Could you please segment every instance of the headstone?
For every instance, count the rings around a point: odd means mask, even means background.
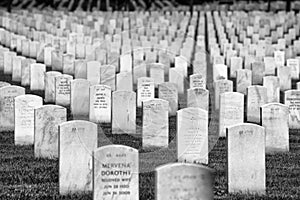
[[[249,194],[247,193],[258,194],[265,194],[266,186],[265,143],[265,131],[263,127],[253,124],[244,123],[244,124],[235,125],[230,127],[228,127],[226,135],[227,139],[227,169],[228,193],[242,193]]]
[[[6,82],[0,81],[0,88],[7,86],[10,86],[11,84]]]
[[[87,63],[87,80],[89,80],[92,86],[93,85],[100,84],[100,69],[101,65],[100,62],[96,61],[90,61],[88,62]]]
[[[267,75],[275,75],[276,64],[275,61],[274,57],[264,57],[265,70],[264,74]]]
[[[289,90],[292,88],[291,71],[291,68],[286,66],[279,66],[277,69],[277,76],[279,77],[280,81],[280,91],[284,91]]]
[[[138,65],[133,68],[133,82],[134,84],[138,84],[138,79],[142,77],[147,77],[147,67],[145,63],[142,63]]]
[[[252,68],[251,66],[252,72],[252,84],[254,85],[258,85],[263,83],[263,79],[265,70],[265,67],[263,62],[255,62],[253,63],[252,64]]]
[[[45,89],[45,79],[46,65],[38,63],[33,63],[35,64],[31,64],[30,69],[30,90],[41,91]]]
[[[300,127],[300,90],[289,90],[284,92],[284,103],[289,109],[289,128],[292,129],[299,129]]]
[[[12,61],[14,56],[15,58],[16,54],[15,52],[6,51],[8,52],[4,52],[4,74],[10,74],[8,75],[12,74]]]
[[[112,91],[115,91],[116,89],[116,67],[113,65],[102,65],[100,68],[100,84],[102,85],[106,85],[110,87]]]
[[[45,73],[45,102],[48,103],[50,102],[53,103],[55,102],[55,77],[56,77],[62,74],[61,73],[56,71],[50,71]]]
[[[284,152],[289,151],[289,124],[288,126],[289,120],[289,109],[286,105],[278,103],[268,103],[270,104],[266,104],[261,107],[261,123],[264,128],[265,128],[266,140],[266,151],[267,153],[274,152]]]
[[[74,63],[74,78],[77,79],[87,79],[87,62],[84,60],[75,60]]]
[[[158,200],[175,199],[182,199],[205,200],[211,200],[214,198],[213,191],[213,183],[214,183],[212,170],[209,168],[201,165],[186,163],[173,163],[157,167],[155,170],[156,176],[156,184],[155,188],[156,193],[154,198]]]
[[[159,84],[165,82],[164,77],[164,65],[159,63],[153,63],[151,64],[150,65],[150,77],[153,78],[155,85],[156,88],[158,85]]]
[[[208,164],[208,111],[198,108],[191,107],[183,109],[177,111],[177,157],[179,162],[188,162],[193,163],[195,162]]]
[[[18,145],[29,145],[34,144],[34,109],[39,107],[42,106],[43,102],[42,98],[38,96],[34,95],[30,95],[29,94],[25,95],[22,95],[15,97],[14,105],[15,115],[15,131],[14,129],[15,137],[15,144]]]
[[[197,88],[195,87],[206,89],[206,80],[205,76],[203,76],[200,74],[192,74],[194,75],[190,75],[190,88]]]
[[[283,51],[274,51],[274,56],[276,67],[284,66],[285,64],[285,52]]]
[[[88,80],[84,79],[75,79],[71,81],[71,102],[70,106],[72,115],[73,115],[73,119],[78,119],[87,120],[89,117],[89,91],[90,83]]]
[[[214,89],[215,95],[214,93],[215,105],[215,109],[218,110],[220,105],[220,95],[225,92],[232,92],[233,90],[233,82],[231,80],[227,80],[225,79],[223,80],[218,80],[214,82]]]
[[[51,58],[52,70],[57,71],[58,71],[62,72],[63,70],[63,52],[60,50],[53,50],[51,53]]]
[[[219,121],[219,137],[225,137],[226,135],[226,128],[233,125],[239,124],[244,122],[244,95],[240,93],[236,92],[225,92],[220,95],[220,100]]]
[[[116,91],[112,93],[113,102],[112,100],[112,134],[122,134],[135,135],[136,133],[136,93],[131,91]]]
[[[209,107],[209,91],[205,89],[201,88],[192,88],[187,90],[187,107],[197,107],[202,109],[208,111]]]
[[[90,91],[89,93],[90,97],[89,104],[90,108],[89,109],[89,121],[91,121],[95,123],[111,123],[111,115],[112,110],[111,99],[111,89],[109,86],[105,85],[94,85],[90,87]]]
[[[278,77],[274,76],[265,76],[267,77],[263,77],[263,86],[267,88],[267,103],[271,103],[280,102],[280,79]]]
[[[6,86],[0,87],[0,131],[13,131],[15,126],[15,121],[14,102],[14,98],[21,95],[25,95],[25,88],[17,86],[12,86],[8,85]]]
[[[63,73],[65,74],[74,75],[75,73],[74,64],[75,56],[72,54],[64,54],[63,57]]]
[[[178,92],[179,94],[183,94],[185,93],[184,84],[184,76],[178,69],[174,68],[170,68],[169,73],[169,82],[174,83],[177,85]]]
[[[250,122],[256,123],[260,123],[260,106],[261,106],[267,103],[267,88],[263,86],[256,85],[254,86],[249,86],[247,90],[247,121]]]
[[[124,71],[117,74],[117,82],[116,89],[119,91],[133,91],[133,81],[132,72]]]
[[[12,58],[12,81],[21,83],[22,73],[22,60],[26,59],[24,58],[26,57],[17,56]]]
[[[34,118],[35,118],[34,123],[34,154],[37,159],[39,157],[44,158],[48,158],[52,159],[54,158],[58,158],[58,125],[62,123],[67,121],[67,109],[60,106],[54,105],[45,105],[35,109]]]
[[[215,64],[217,65],[213,65],[213,80],[214,82],[218,80],[228,79],[228,69],[226,65],[222,64]]]
[[[187,59],[183,56],[176,56],[175,59],[175,68],[179,70],[184,77],[187,77],[188,73],[188,64]]]
[[[132,57],[130,53],[132,52],[127,53],[129,52],[126,52],[126,54],[122,54],[120,57],[120,72],[132,72]]]
[[[73,77],[69,75],[63,74],[64,75],[56,76],[55,79],[55,104],[57,105],[66,106],[70,106],[71,97],[70,92],[71,94],[71,80],[73,80]]]
[[[154,80],[152,78],[146,77],[142,77],[138,79],[137,94],[137,106],[140,107],[142,106],[142,102],[146,100],[153,99],[155,96],[155,89]]]
[[[231,57],[230,60],[230,77],[235,78],[236,78],[236,74],[237,70],[239,70],[243,68],[243,58],[241,57]]]
[[[69,193],[91,192],[93,187],[92,176],[92,153],[97,147],[97,125],[91,122],[79,120],[75,120],[62,123],[59,126],[59,192],[61,195],[65,195]]]
[[[290,67],[291,69],[291,78],[294,80],[298,80],[299,78],[300,69],[299,68],[299,60],[297,59],[287,59],[287,67]]]
[[[109,145],[98,148],[93,155],[94,162],[93,172],[93,181],[94,185],[93,198],[106,200],[113,199],[139,199],[139,161],[138,150],[133,148],[121,145]]]
[[[239,69],[241,70],[237,70],[236,81],[236,91],[241,93],[245,95],[246,95],[247,87],[251,85],[252,85],[252,71],[248,69]]]
[[[143,148],[159,147],[166,148],[168,147],[169,139],[169,128],[168,111],[169,105],[168,101],[160,99],[153,99],[149,100],[143,101],[142,106],[143,110],[143,114],[142,121],[143,119],[142,134],[142,142]]]
[[[25,59],[21,61],[22,66],[21,67],[21,85],[24,86],[30,86],[30,68],[31,64],[35,63],[36,61],[32,59]]]
[[[178,93],[177,89],[176,84],[168,82],[166,82],[158,85],[158,98],[165,100],[169,102],[169,116],[175,116],[177,112],[178,108]]]

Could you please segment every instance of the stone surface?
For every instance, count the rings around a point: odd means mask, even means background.
[[[177,111],[177,158],[179,162],[188,162],[193,163],[195,162],[208,164],[208,111],[198,108],[191,107],[183,109]]]
[[[241,57],[231,57],[230,60],[230,77],[235,78],[236,78],[236,72],[241,69],[243,68],[243,58]]]
[[[21,56],[17,56],[12,58],[12,81],[16,82],[21,83],[22,73],[22,60],[23,60],[26,58]]]
[[[65,74],[74,75],[75,73],[74,63],[75,57],[73,54],[63,54],[63,73]]]
[[[231,80],[227,80],[223,79],[225,80],[218,80],[214,82],[214,97],[215,103],[214,101],[215,109],[218,110],[219,110],[220,102],[220,95],[225,92],[232,92],[233,90],[233,82]]]
[[[53,50],[51,54],[51,58],[52,70],[58,71],[62,72],[63,70],[63,52],[59,50]]]
[[[178,93],[180,94],[184,94],[185,92],[184,81],[184,79],[185,81],[184,76],[178,69],[174,68],[170,68],[169,71],[169,82],[175,83],[177,85]]]
[[[287,67],[290,67],[291,69],[291,78],[294,80],[298,80],[299,78],[299,72],[300,74],[299,65],[299,60],[297,59],[287,59]]]
[[[127,54],[122,54],[120,57],[120,72],[131,72],[132,70],[132,57],[130,53],[132,52],[124,52]]]
[[[56,76],[55,79],[55,104],[57,105],[66,106],[70,106],[71,96],[71,80],[73,80],[73,77],[69,75],[63,74],[64,75]]]
[[[62,123],[67,121],[67,112],[66,108],[60,106],[54,105],[45,105],[35,109],[34,118],[34,156],[37,158],[41,157],[42,158],[50,158],[48,159],[58,158],[58,125]]]
[[[137,106],[140,107],[142,106],[142,102],[146,100],[153,99],[155,96],[155,89],[154,80],[152,78],[146,77],[142,77],[138,79],[137,94]]]
[[[252,84],[254,85],[258,85],[263,83],[263,79],[265,70],[265,67],[263,62],[254,62],[251,67],[252,71]]]
[[[93,184],[94,182],[93,198],[96,199],[109,200],[114,199],[118,200],[125,199],[132,200],[139,199],[139,161],[138,150],[127,146],[119,145],[109,145],[98,148],[94,153]]]
[[[41,91],[45,89],[45,79],[46,65],[38,63],[35,63],[30,65],[30,90],[37,90]]]
[[[97,147],[97,125],[91,122],[78,120],[71,121],[65,122],[59,125],[59,194],[64,195],[70,193],[91,192],[93,187],[92,176],[92,153]]]
[[[228,67],[226,65],[222,64],[216,64],[214,65],[213,66],[213,80],[214,82],[218,80],[228,79]]]
[[[284,91],[289,90],[292,88],[291,71],[291,68],[286,66],[279,66],[277,69],[277,76],[279,77],[280,81],[280,91]]]
[[[89,80],[92,86],[93,85],[100,84],[100,71],[101,63],[97,61],[91,61],[87,62],[87,80]]]
[[[279,104],[280,98],[280,79],[278,77],[274,76],[265,76],[267,77],[263,77],[263,86],[267,88],[267,103],[273,103],[278,102]]]
[[[201,165],[192,164],[188,163],[172,163],[157,167],[155,171],[156,173],[155,195],[155,199],[160,200],[175,199],[204,200],[209,200],[213,199],[213,184],[214,182],[213,177],[213,173],[211,169]]]
[[[133,82],[134,84],[138,84],[138,79],[143,77],[147,77],[147,67],[145,63],[140,63],[140,64],[134,67],[133,70]]]
[[[289,128],[292,129],[299,129],[300,127],[300,90],[289,90],[284,92],[284,104],[288,106],[289,108]]]
[[[155,85],[156,88],[158,85],[159,84],[165,82],[164,75],[164,65],[160,63],[153,63],[151,64],[150,65],[150,77],[153,78]]]
[[[115,91],[116,89],[116,67],[113,65],[102,65],[100,68],[100,84],[102,85],[106,85],[110,87],[112,91]]]
[[[169,102],[169,116],[176,116],[176,115],[178,108],[178,93],[177,89],[176,84],[168,82],[166,82],[158,85],[158,98],[165,100]]]
[[[123,72],[118,73],[116,77],[117,82],[116,87],[117,90],[120,91],[133,91],[133,81],[132,72],[127,71],[123,71]]]
[[[265,70],[264,74],[267,75],[273,75],[271,76],[275,75],[276,65],[274,57],[264,57]]]
[[[15,137],[15,144],[18,145],[30,145],[34,144],[34,109],[39,107],[43,105],[43,101],[41,97],[35,95],[31,95],[27,94],[28,95],[22,95],[15,97],[14,105],[15,115],[15,127],[14,131]]]
[[[225,92],[220,95],[220,100],[219,121],[219,137],[225,137],[226,135],[226,127],[227,127],[245,122],[244,121],[244,95],[240,93],[236,92]]]
[[[90,102],[89,107],[90,105],[89,112],[89,121],[91,121],[95,123],[111,123],[112,108],[111,99],[111,92],[112,92],[110,87],[106,85],[94,85],[90,87],[90,91],[89,93],[90,97],[89,102]]]
[[[241,70],[237,70],[236,89],[236,91],[241,93],[245,95],[246,95],[247,91],[247,87],[251,85],[252,85],[252,71],[248,69],[239,69]]]
[[[13,86],[7,85],[6,86],[0,87],[0,131],[13,131],[15,126],[15,121],[14,102],[14,98],[21,95],[25,95],[25,88],[17,86]]]
[[[156,147],[166,148],[168,147],[169,139],[169,130],[168,109],[169,105],[168,101],[160,99],[153,99],[149,100],[143,101],[142,108],[143,106],[143,114],[142,121],[143,119],[142,134],[142,142],[143,148],[147,148]]]
[[[261,106],[267,103],[267,88],[262,86],[256,85],[254,86],[249,86],[247,92],[247,121],[250,122],[256,123],[260,123],[260,106]]]
[[[55,101],[55,77],[56,77],[62,74],[61,73],[56,71],[49,71],[45,73],[45,97],[44,101],[47,103],[51,102],[52,103],[56,102]]]
[[[244,123],[244,124],[235,125],[230,127],[228,127],[226,135],[227,139],[227,169],[228,193],[237,193],[241,192],[246,194],[251,193],[265,194],[266,188],[265,144],[265,131],[263,127],[253,124]]]
[[[202,76],[201,74],[192,74],[194,75],[190,75],[190,88],[202,88],[206,89],[206,76]]]
[[[11,84],[7,82],[0,81],[0,88],[7,86],[10,86]]]
[[[112,134],[127,134],[132,135],[136,134],[136,93],[131,91],[116,91],[112,93]]]
[[[30,68],[31,64],[36,63],[36,61],[32,59],[25,59],[21,61],[21,85],[24,86],[30,86]]]
[[[289,120],[289,109],[286,105],[278,103],[268,103],[270,104],[266,104],[261,107],[261,117],[262,125],[265,129],[266,139],[266,153],[275,152],[285,152],[289,151],[289,124],[288,126]]]
[[[89,117],[89,91],[90,83],[88,80],[84,79],[75,79],[71,81],[71,102],[70,106],[73,119],[78,119],[87,120]]]
[[[79,59],[81,60],[75,60],[74,63],[74,70],[75,70],[74,74],[74,78],[77,79],[87,79],[87,61],[85,60]]]
[[[6,51],[8,52],[4,52],[4,74],[10,74],[11,76],[12,72],[12,63],[13,57],[16,57],[17,56],[15,52],[14,52]]]

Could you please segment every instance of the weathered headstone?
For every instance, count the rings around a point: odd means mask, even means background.
[[[75,73],[74,64],[75,56],[72,54],[64,54],[63,57],[63,73],[65,74],[74,75]]]
[[[110,200],[111,199],[139,199],[139,161],[138,150],[133,148],[121,145],[109,145],[101,147],[94,151],[93,160],[94,165],[93,170],[93,181],[94,185],[93,192],[93,198],[96,199]]]
[[[228,69],[226,65],[222,64],[215,64],[217,65],[213,65],[213,80],[214,82],[218,80],[228,79]]]
[[[64,195],[70,193],[88,192],[92,190],[93,186],[92,177],[92,153],[97,147],[97,125],[91,122],[79,120],[73,120],[75,121],[64,122],[59,125],[59,194]]]
[[[287,59],[287,67],[290,67],[291,69],[291,78],[294,80],[298,80],[299,78],[300,69],[299,68],[299,60],[297,59]]]
[[[89,80],[92,86],[93,85],[100,84],[100,71],[101,63],[97,61],[91,61],[87,62],[87,80]]]
[[[111,99],[111,89],[109,86],[105,85],[94,85],[90,87],[90,91],[89,96],[90,94],[89,107],[90,105],[89,112],[89,121],[91,121],[95,123],[110,123],[111,121],[111,115],[112,110]]]
[[[17,56],[12,58],[12,81],[21,83],[22,73],[22,60],[23,60],[26,58],[21,56]]]
[[[25,88],[17,86],[12,86],[8,85],[6,86],[0,87],[0,131],[13,131],[15,126],[15,121],[14,102],[14,98],[21,95],[25,95]]]
[[[116,91],[112,93],[112,100],[113,98],[112,105],[112,134],[130,134],[128,135],[136,134],[136,93],[131,91]]]
[[[165,100],[169,102],[169,116],[175,116],[177,112],[178,108],[178,93],[177,88],[175,83],[166,82],[158,85],[158,98]]]
[[[280,81],[280,91],[284,91],[289,90],[292,88],[291,71],[291,68],[286,66],[279,66],[277,69],[277,76],[279,77]]]
[[[226,135],[227,139],[227,161],[228,193],[252,193],[265,194],[266,186],[265,146],[265,131],[263,127],[253,124],[244,123],[244,124],[235,125],[230,127],[228,127]]]
[[[84,60],[75,60],[74,63],[74,78],[77,79],[87,79],[87,62]]]
[[[132,72],[124,71],[117,74],[117,80],[116,89],[119,91],[133,91],[133,81]]]
[[[80,119],[84,120],[88,119],[89,113],[89,91],[90,83],[88,80],[84,79],[73,79],[75,80],[71,80],[71,102],[70,106],[72,115],[73,115],[73,119]]]
[[[218,80],[214,82],[214,95],[215,105],[215,109],[218,110],[220,105],[220,95],[225,92],[232,92],[233,90],[233,82],[231,80],[227,80],[225,79],[223,80]]]
[[[71,80],[73,80],[73,77],[69,75],[63,74],[64,75],[56,76],[55,79],[55,104],[57,105],[66,106],[70,106],[71,96]]]
[[[15,137],[15,144],[18,145],[30,145],[34,143],[34,109],[39,107],[42,106],[43,102],[42,98],[38,96],[34,95],[30,95],[29,94],[25,95],[22,95],[15,97],[14,105],[15,115],[15,131],[14,129]]]
[[[60,50],[53,50],[51,54],[51,58],[52,70],[57,71],[58,71],[62,72],[63,70],[63,52]]]
[[[4,52],[4,74],[12,74],[12,63],[13,57],[17,56],[16,55],[16,53],[14,52],[6,51],[8,52]]]
[[[239,69],[241,70],[237,70],[237,76],[236,74],[237,79],[236,80],[236,91],[241,93],[245,95],[246,95],[247,89],[248,86],[252,85],[252,71],[248,69]]]
[[[194,88],[199,87],[197,88],[202,88],[206,89],[206,76],[202,76],[201,74],[192,74],[194,75],[190,75],[190,88]]]
[[[35,157],[50,158],[50,159],[54,158],[58,158],[58,125],[62,123],[67,121],[67,112],[66,108],[56,105],[45,105],[35,109],[34,114],[35,121],[34,130],[34,153]]]
[[[179,94],[183,94],[185,93],[184,84],[184,75],[181,73],[179,72],[181,71],[176,68],[170,68],[169,71],[169,82],[174,83],[177,85],[178,92]]]
[[[280,151],[281,152],[289,151],[289,124],[288,126],[289,120],[289,109],[286,105],[278,103],[271,103],[261,106],[261,125],[265,128],[266,140],[266,151],[267,153]]]
[[[210,168],[200,165],[193,164],[187,163],[173,163],[157,167],[155,171],[156,171],[156,190],[155,199],[159,200],[174,199],[182,199],[205,200],[212,200],[214,195],[213,194],[213,182],[214,184],[213,176],[213,172]]]
[[[209,107],[209,91],[205,89],[201,88],[192,88],[187,90],[187,107],[197,107],[205,110],[208,111]]]
[[[169,128],[168,111],[169,105],[168,101],[160,99],[153,99],[149,100],[143,101],[142,105],[143,109],[143,114],[142,121],[143,119],[142,136],[142,142],[143,148],[159,147],[163,147],[164,148],[168,147],[169,139]]]
[[[177,157],[179,162],[189,162],[193,163],[195,162],[208,164],[208,111],[198,108],[191,107],[183,109],[177,111]]]
[[[292,129],[299,129],[300,127],[300,90],[289,90],[284,92],[284,104],[288,106],[289,110],[289,128]]]
[[[55,102],[55,77],[56,77],[62,74],[61,73],[56,71],[50,71],[45,73],[45,102],[48,103],[50,102],[53,103]]]
[[[35,64],[31,64],[30,69],[30,90],[41,91],[45,89],[45,79],[46,65],[38,63],[33,63]]]
[[[267,103],[273,103],[278,102],[279,104],[280,98],[280,79],[278,77],[274,76],[265,76],[267,77],[263,77],[263,86],[267,88]]]
[[[100,84],[102,85],[106,85],[110,87],[112,91],[115,91],[116,89],[116,67],[113,65],[102,65],[100,68]]]
[[[249,122],[260,123],[260,106],[261,106],[267,103],[267,88],[263,86],[256,85],[254,86],[249,86],[247,90],[247,121]]]
[[[236,92],[225,92],[220,95],[220,100],[219,121],[219,137],[225,137],[226,135],[226,128],[233,125],[239,124],[244,122],[244,95],[240,93]]]
[[[255,85],[261,84],[263,83],[263,79],[265,70],[265,67],[263,62],[254,62],[251,67],[252,71],[252,84]]]
[[[30,68],[31,64],[36,63],[36,61],[32,59],[25,59],[21,61],[22,66],[21,67],[21,85],[24,86],[30,86]]]

